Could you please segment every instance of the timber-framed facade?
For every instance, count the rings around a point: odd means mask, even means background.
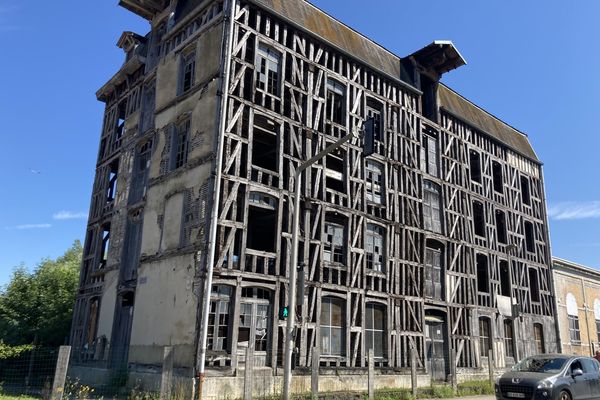
[[[207,367],[213,375],[235,375],[242,366],[245,348],[252,347],[256,364],[273,370],[282,365],[285,320],[280,318],[281,308],[287,305],[288,273],[296,264],[290,259],[294,187],[301,183],[302,196],[299,261],[304,265],[304,288],[298,309],[295,367],[300,371],[311,366],[313,349],[318,348],[320,367],[347,371],[365,366],[367,350],[373,349],[378,368],[399,373],[410,366],[410,349],[416,349],[418,367],[436,380],[445,380],[459,368],[477,370],[484,367],[490,350],[496,367],[503,368],[527,354],[556,351],[556,329],[542,168],[526,136],[439,83],[441,75],[465,63],[451,42],[437,42],[401,59],[302,0],[161,1],[121,0],[122,5],[152,21],[152,32],[145,37],[129,34],[133,49],[146,52],[135,73],[122,70],[128,90],[106,84],[99,95],[107,104],[104,140],[118,134],[121,93],[142,93],[127,103],[131,112],[123,118],[128,134],[116,153],[121,212],[104,211],[110,200],[113,158],[99,157],[81,287],[71,341],[85,359],[110,361],[110,351],[98,350],[98,329],[106,331],[104,347],[128,349],[119,361],[132,365],[160,363],[160,354],[152,346],[180,344],[176,365],[196,369],[196,357],[204,279],[210,252],[214,252],[214,270],[208,331]],[[373,156],[365,157],[358,137],[306,171],[299,183],[293,179],[297,166],[349,132],[360,131],[367,116],[375,118],[380,133]],[[174,306],[177,321],[154,334],[145,319],[162,317],[171,309],[161,304],[184,292],[186,313]],[[160,268],[172,269],[173,277],[161,275]],[[110,227],[110,247],[104,237],[107,223]],[[107,306],[103,322],[97,310]],[[96,197],[103,209],[96,216]],[[168,279],[168,288],[161,288],[161,279]],[[144,147],[149,155],[140,162]],[[111,269],[113,283],[106,284]]]

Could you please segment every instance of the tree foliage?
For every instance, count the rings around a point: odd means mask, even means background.
[[[32,273],[28,272],[24,266],[16,268],[9,283],[0,292],[0,340],[6,345],[15,346],[35,343],[44,346],[57,346],[63,344],[69,333],[76,293],[79,281],[79,272],[82,254],[82,244],[77,240],[64,254],[55,260],[45,258]]]

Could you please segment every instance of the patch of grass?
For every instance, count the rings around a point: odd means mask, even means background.
[[[41,400],[39,399],[34,397],[22,395],[19,396],[15,395],[13,396],[4,394],[0,394],[0,400]]]
[[[375,391],[375,400],[412,400],[412,393],[410,389],[383,389]]]
[[[489,380],[480,380],[476,381],[470,381],[462,383],[458,385],[458,396],[483,395],[490,395],[494,394],[494,389],[492,385]]]

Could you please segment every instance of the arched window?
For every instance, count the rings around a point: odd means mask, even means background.
[[[320,322],[321,350],[323,355],[328,355],[341,356],[345,355],[345,303],[343,299],[332,297],[323,297],[321,304]]]
[[[424,229],[438,233],[442,232],[441,216],[442,214],[440,189],[439,185],[427,180],[423,180],[423,213]]]
[[[377,303],[366,303],[366,311],[365,340],[366,350],[373,349],[374,353],[374,357],[385,358],[386,348],[385,334],[386,318],[385,306]]]
[[[568,293],[566,297],[566,304],[568,317],[569,327],[570,341],[573,343],[578,344],[581,342],[580,333],[577,302],[574,295],[572,293]]]

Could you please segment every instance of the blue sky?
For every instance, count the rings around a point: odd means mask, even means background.
[[[553,0],[452,1],[434,0],[427,3],[390,0],[313,0],[316,5],[400,56],[407,55],[437,39],[451,39],[469,63],[443,77],[444,82],[488,111],[528,134],[544,167],[553,255],[600,268],[600,185],[598,159],[600,140],[596,118],[600,113],[600,53],[597,48],[600,41],[600,2],[591,0],[566,3]],[[76,239],[84,239],[103,109],[93,93],[114,74],[123,61],[123,52],[114,45],[123,30],[130,30],[144,34],[148,28],[147,22],[117,5],[117,0],[73,1],[0,0],[0,138],[0,177],[2,184],[0,200],[0,284],[6,283],[13,268],[22,263],[32,269],[42,258],[59,256]]]

